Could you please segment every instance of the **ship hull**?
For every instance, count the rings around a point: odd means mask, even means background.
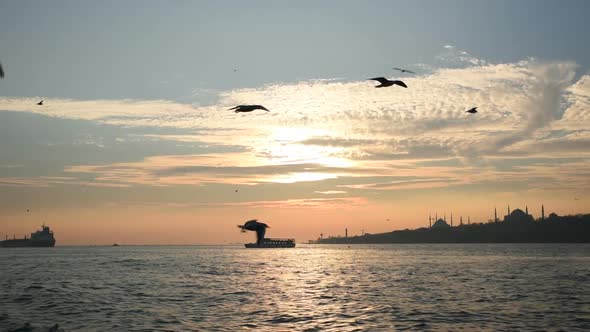
[[[295,246],[295,244],[276,245],[266,245],[268,244],[259,245],[255,243],[249,243],[244,245],[247,248],[294,248]]]
[[[295,241],[290,239],[284,240],[286,239],[271,239],[265,238],[263,242],[261,244],[255,243],[251,243],[245,244],[246,249],[247,248],[294,248],[295,246]]]
[[[33,241],[29,239],[9,239],[11,240],[0,241],[0,247],[10,248],[25,247],[54,247],[55,243],[55,240],[37,241]]]

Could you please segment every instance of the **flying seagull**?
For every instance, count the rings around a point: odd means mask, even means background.
[[[271,112],[263,106],[261,105],[240,105],[229,109],[230,110],[234,110],[235,113],[246,112],[251,112],[258,109],[264,110],[268,112]]]
[[[374,86],[377,88],[384,87],[388,87],[393,85],[397,85],[407,88],[407,85],[403,82],[399,80],[389,80],[383,77],[378,77],[374,78],[367,79],[369,80],[375,80],[381,83],[379,84],[381,85]]]
[[[263,223],[257,221],[257,219],[253,219],[255,220],[250,220],[244,223],[244,225],[238,225],[238,228],[240,228],[242,233],[247,231],[247,230],[251,231],[255,231],[257,236],[257,244],[260,245],[263,243],[265,234],[266,228],[270,228],[267,224]]]
[[[470,109],[465,112],[471,113],[473,114],[478,112],[477,109],[477,107],[474,107]]]
[[[0,78],[4,78],[4,73],[1,63],[0,64]]]
[[[38,102],[37,105],[43,105],[43,100],[42,100]]]
[[[408,73],[415,74],[415,72],[408,70],[400,68],[395,67],[392,69],[397,70],[403,73]]]

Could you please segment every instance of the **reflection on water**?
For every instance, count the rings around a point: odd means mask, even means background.
[[[240,247],[75,247],[1,249],[0,254],[0,311],[10,319],[58,323],[67,331],[87,330],[138,331],[164,330],[171,331],[218,331],[255,330],[290,331],[433,330],[586,330],[590,328],[590,246],[586,245],[436,245],[300,246],[294,249],[245,249]]]

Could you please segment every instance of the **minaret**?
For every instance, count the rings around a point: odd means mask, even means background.
[[[431,215],[429,212],[429,228],[433,227],[432,226],[432,222]]]
[[[462,216],[460,216],[460,226],[464,225],[463,224],[462,220]]]
[[[345,238],[348,238],[348,230],[349,229],[345,228]]]
[[[510,208],[509,204],[507,209],[508,213],[508,217],[510,214]]]
[[[544,205],[542,203],[542,221],[546,220],[545,219],[544,209]]]
[[[444,219],[443,219],[445,222],[446,224],[446,211],[444,214]]]
[[[525,210],[527,216],[528,214],[528,206],[529,205],[525,206]]]
[[[435,215],[435,223],[438,219],[438,216],[436,212]]]
[[[468,224],[470,224],[470,217],[468,215]]]
[[[453,227],[453,214],[451,213],[450,217],[451,227]]]
[[[497,210],[495,206],[494,211],[494,222],[498,222],[497,214]]]

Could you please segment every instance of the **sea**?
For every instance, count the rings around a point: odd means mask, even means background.
[[[13,331],[19,328],[42,331],[56,323],[65,331],[414,331],[590,331],[590,246],[585,244],[419,244],[353,245],[298,245],[294,249],[247,249],[242,246],[145,246],[22,248],[0,248],[0,331]]]

